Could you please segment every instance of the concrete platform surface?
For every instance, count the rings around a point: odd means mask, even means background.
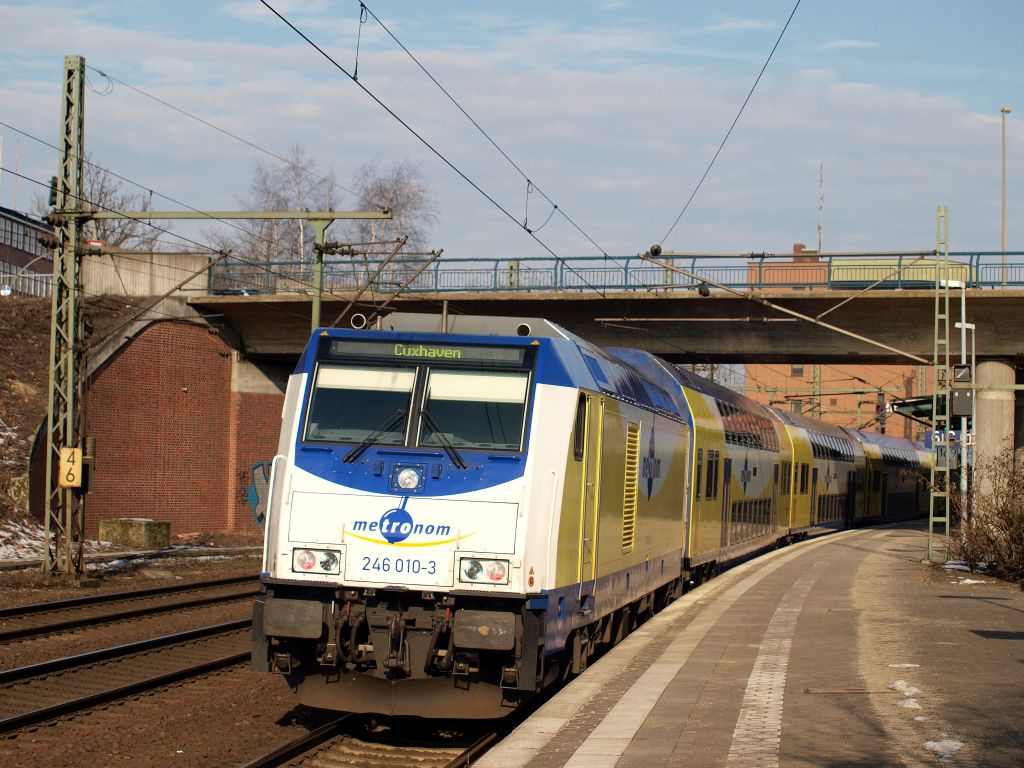
[[[815,766],[1024,766],[1024,594],[1015,586],[982,576],[923,565],[927,534],[915,525],[843,532],[780,550],[731,570],[683,597],[634,633],[542,707],[506,739],[474,764],[480,768],[599,768]]]

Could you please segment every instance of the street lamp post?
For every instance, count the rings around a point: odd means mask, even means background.
[[[18,281],[34,263],[43,259],[52,259],[52,253],[37,256],[28,262],[16,272],[0,281],[0,297],[6,297],[11,295],[18,286]]]
[[[1010,105],[1005,105],[1000,109],[1002,121],[1002,223],[1001,249],[1002,255],[1001,261],[1002,267],[1002,285],[1007,286],[1007,261],[1006,257],[1007,241],[1007,230],[1006,226],[1007,210],[1006,177],[1006,115],[1012,111]]]

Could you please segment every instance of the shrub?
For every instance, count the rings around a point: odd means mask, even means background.
[[[952,532],[951,552],[961,559],[973,570],[984,564],[986,573],[1008,580],[1024,584],[1024,474],[1015,461],[1013,450],[1008,450],[994,457],[977,461],[967,495],[963,503],[955,490],[950,495],[954,517],[959,519],[959,531]]]

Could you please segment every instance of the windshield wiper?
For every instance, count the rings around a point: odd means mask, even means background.
[[[398,423],[405,418],[407,411],[405,408],[398,408],[388,419],[384,424],[368,435],[347,454],[343,460],[344,463],[353,463],[363,452],[380,438],[382,434],[388,431]]]
[[[442,447],[453,463],[459,469],[465,469],[469,467],[456,449],[440,430],[424,406],[421,410],[421,415],[423,419],[436,436]]]

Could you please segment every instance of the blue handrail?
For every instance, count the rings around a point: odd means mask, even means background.
[[[440,258],[405,288],[408,293],[574,291],[692,291],[709,281],[738,290],[768,291],[802,289],[860,290],[873,285],[880,289],[932,288],[935,283],[936,256],[896,252],[881,254],[831,254],[799,256],[767,254],[685,254],[663,256],[660,260],[673,264],[685,273],[676,272],[635,256],[551,258],[539,257],[499,258]],[[300,293],[313,291],[312,267],[308,260],[255,263],[222,262],[209,271],[209,290],[214,293]],[[950,279],[963,281],[971,288],[1024,288],[1024,252],[962,251],[950,253]],[[380,261],[326,260],[324,267],[324,291],[350,292],[361,288],[380,266]],[[388,294],[409,279],[423,260],[396,258],[383,269],[373,290]]]

